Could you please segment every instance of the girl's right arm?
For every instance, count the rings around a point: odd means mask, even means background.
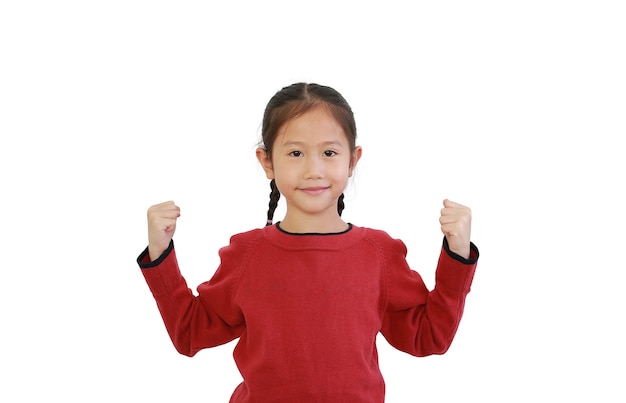
[[[229,271],[221,269],[222,279],[209,295],[203,296],[214,303],[210,305],[195,296],[188,287],[179,269],[172,237],[175,231],[176,220],[180,215],[180,209],[172,202],[166,202],[151,207],[148,211],[149,245],[137,259],[140,268],[156,302],[168,333],[177,351],[185,356],[192,356],[202,349],[226,343],[238,337],[244,328],[242,322],[228,314],[232,299],[230,276],[222,274]]]

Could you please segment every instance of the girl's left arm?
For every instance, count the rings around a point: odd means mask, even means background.
[[[451,250],[447,238],[444,238],[436,272],[436,284],[432,291],[428,290],[418,273],[410,269],[406,261],[406,246],[399,240],[395,248],[390,248],[390,262],[387,266],[386,301],[382,327],[381,331],[390,344],[400,350],[416,356],[424,356],[444,353],[449,349],[458,328],[464,309],[466,297],[470,290],[479,254],[475,244],[469,243],[468,259]]]

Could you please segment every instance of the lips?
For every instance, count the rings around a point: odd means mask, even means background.
[[[311,195],[317,195],[321,194],[329,188],[327,187],[308,187],[306,188],[301,188],[300,190],[305,193]]]

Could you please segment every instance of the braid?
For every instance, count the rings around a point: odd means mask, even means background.
[[[271,189],[269,207],[267,215],[267,221],[266,226],[272,226],[274,213],[277,207],[280,197],[280,193],[276,185],[275,180],[271,179],[270,186]]]
[[[339,216],[341,216],[342,212],[343,211],[345,207],[344,202],[344,194],[342,193],[339,198],[338,201],[337,207],[338,209]]]

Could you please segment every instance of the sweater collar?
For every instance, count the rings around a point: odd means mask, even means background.
[[[363,238],[365,232],[363,228],[354,225],[350,223],[348,229],[342,232],[336,233],[294,233],[288,232],[280,228],[279,223],[264,228],[264,236],[267,240],[276,245],[285,249],[303,250],[310,249],[321,249],[334,250],[343,249],[352,245]]]
[[[276,227],[279,231],[289,235],[300,236],[329,236],[345,234],[353,228],[353,226],[351,223],[347,223],[349,227],[345,230],[340,232],[332,233],[295,233],[284,230],[280,225],[281,223],[280,221],[275,224]]]

